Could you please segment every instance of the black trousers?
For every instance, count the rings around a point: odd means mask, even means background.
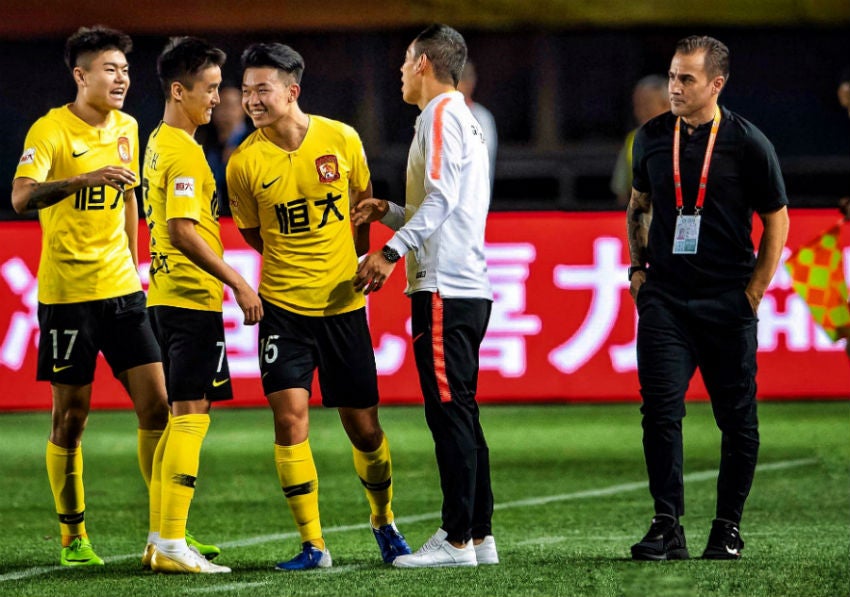
[[[412,333],[415,358],[424,400],[426,420],[433,437],[443,496],[442,513],[442,528],[448,533],[447,540],[465,542],[472,538],[482,538],[492,533],[493,498],[490,475],[489,451],[479,419],[479,410],[476,398],[479,364],[479,348],[486,331],[492,303],[485,299],[442,299],[438,293],[418,292],[412,295]]]
[[[716,509],[716,517],[740,523],[745,502],[751,487],[757,461],[759,442],[756,395],[757,320],[742,289],[727,291],[710,298],[686,298],[674,296],[649,281],[640,288],[637,300],[639,318],[637,337],[638,372],[643,402],[642,406],[643,444],[651,494],[654,499],[656,514],[668,514],[678,518],[684,514],[682,420],[685,415],[685,392],[698,366],[709,394],[716,423],[722,434]]]

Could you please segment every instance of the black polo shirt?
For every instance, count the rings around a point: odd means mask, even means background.
[[[636,135],[633,152],[633,186],[638,191],[650,194],[653,210],[648,243],[648,279],[673,292],[688,296],[708,296],[737,287],[745,287],[751,277],[756,260],[751,236],[753,213],[772,213],[789,203],[774,147],[751,122],[722,107],[722,115],[710,165],[696,255],[674,255],[672,251],[677,214],[672,159],[673,137],[676,118],[670,111],[647,122]],[[694,214],[701,172],[712,122],[708,121],[689,134],[683,122],[680,140],[680,162],[684,215]]]

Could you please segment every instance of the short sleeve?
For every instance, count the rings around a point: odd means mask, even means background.
[[[759,213],[769,213],[789,204],[779,161],[773,146],[767,138],[759,131],[753,127],[745,140],[743,150],[747,193],[753,209]]]
[[[632,187],[642,193],[649,193],[651,189],[649,178],[646,168],[646,159],[645,161],[647,139],[645,127],[641,127],[635,135],[632,147]]]
[[[204,197],[204,181],[209,177],[209,169],[206,162],[200,162],[198,158],[203,156],[192,156],[190,160],[180,157],[172,162],[167,172],[166,204],[166,220],[181,218],[189,219],[200,223],[203,206],[208,202],[208,198]]]
[[[45,119],[41,118],[32,125],[25,139],[24,148],[19,160],[15,174],[15,178],[30,178],[40,183],[46,181],[53,168],[56,149],[60,141],[56,136],[54,127]]]
[[[226,181],[230,207],[232,216],[238,228],[247,229],[260,227],[257,203],[248,183],[246,170],[243,164],[244,162],[238,154],[234,154],[229,161],[226,170]]]
[[[346,135],[346,143],[350,164],[350,185],[352,189],[358,192],[365,190],[370,182],[371,175],[364,147],[358,134],[354,129],[348,128]]]

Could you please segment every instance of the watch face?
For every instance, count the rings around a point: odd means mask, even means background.
[[[384,246],[382,250],[383,255],[386,260],[391,263],[397,262],[400,258],[399,253],[394,249],[388,246]]]

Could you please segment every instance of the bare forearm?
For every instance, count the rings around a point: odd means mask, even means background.
[[[369,252],[370,246],[370,222],[365,222],[358,225],[354,225],[353,233],[356,253],[358,257],[365,255]],[[355,211],[357,206],[360,202],[372,197],[372,186],[371,180],[366,189],[358,193],[355,199]]]
[[[169,236],[172,244],[200,269],[213,276],[231,288],[238,304],[244,315],[244,324],[251,325],[256,323],[264,316],[260,298],[254,290],[240,274],[223,260],[203,239],[196,231],[194,221],[187,219],[179,218],[168,221]]]
[[[232,288],[236,288],[245,283],[242,277],[217,254],[210,247],[195,230],[195,224],[190,220],[169,220],[168,225],[170,239],[173,245],[193,263],[207,273],[215,277]]]
[[[132,257],[135,266],[138,267],[138,229],[139,219],[137,202],[134,189],[130,189],[124,193],[125,225],[125,232],[128,238],[128,244]]]
[[[354,240],[356,253],[358,257],[365,255],[369,252],[370,246],[370,224],[366,223],[355,227],[354,232]]]
[[[213,276],[231,288],[236,289],[240,288],[245,282],[241,275],[237,272],[204,243],[201,240],[200,243],[189,246],[178,247],[185,256],[189,258],[192,262],[207,273]]]
[[[758,256],[752,276],[748,286],[750,291],[760,299],[766,290],[778,267],[787,238],[789,223],[787,208],[783,208],[770,214],[762,215],[764,230],[760,239]]]
[[[264,244],[258,228],[239,228],[240,233],[247,244],[254,249],[262,256],[264,249]]]
[[[39,183],[32,180],[23,181],[22,179],[17,179],[14,184],[12,199],[13,207],[17,213],[22,214],[28,211],[43,209],[54,205],[83,187],[78,177],[63,180]]]
[[[55,181],[39,182],[27,177],[17,178],[13,181],[12,198],[13,207],[19,214],[27,211],[43,209],[54,205],[70,195],[85,187],[109,187],[121,192],[125,187],[135,185],[136,177],[135,172],[122,166],[104,166],[98,170]]]

